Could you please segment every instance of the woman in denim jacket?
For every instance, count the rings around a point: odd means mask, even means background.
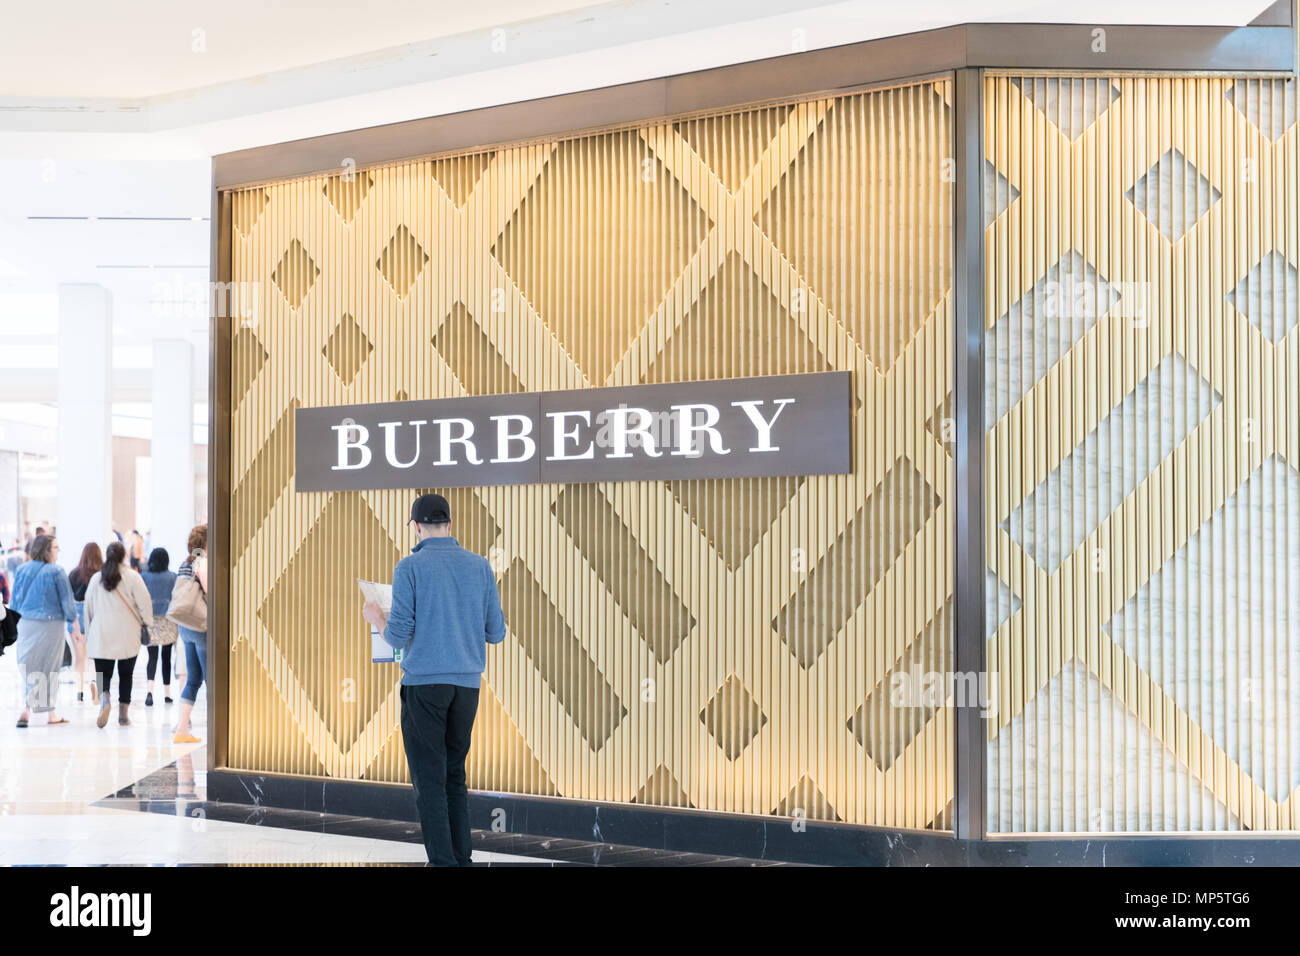
[[[17,658],[25,690],[25,706],[17,723],[18,728],[27,727],[31,713],[46,713],[49,725],[66,724],[67,720],[56,714],[59,672],[62,664],[66,625],[77,620],[75,604],[66,572],[56,564],[59,550],[58,542],[52,535],[39,535],[33,541],[28,562],[19,566],[15,574],[11,607],[21,615],[18,625]]]

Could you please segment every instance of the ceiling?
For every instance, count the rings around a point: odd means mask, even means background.
[[[0,400],[53,400],[56,377],[47,372],[57,364],[57,287],[59,283],[95,283],[105,286],[112,294],[116,374],[115,391],[119,400],[148,401],[152,342],[159,338],[188,340],[196,347],[196,394],[206,393],[209,162],[205,160],[119,160],[60,158],[56,160],[0,160]]]
[[[0,95],[30,97],[89,97],[142,98],[215,85],[400,46],[409,42],[477,31],[595,5],[591,0],[495,0],[473,3],[419,0],[389,0],[363,5],[349,0],[186,0],[133,0],[126,6],[93,0],[14,4],[5,13],[5,32],[0,40]]]
[[[202,155],[270,142],[750,60],[967,22],[1184,23],[1243,25],[1270,6],[1272,0],[941,0],[848,0],[834,4],[815,0],[484,0],[476,4],[381,0],[363,7],[337,0],[196,0],[181,4],[159,0],[133,0],[128,17],[117,7],[90,0],[67,0],[58,4],[10,5],[0,39],[0,131],[152,134],[207,127],[163,146]]]
[[[1272,0],[1125,0],[1092,0],[1088,4],[1021,0],[924,0],[827,4],[822,2],[738,3],[710,0],[599,3],[588,0],[481,0],[477,3],[419,0],[390,0],[364,5],[347,0],[134,0],[126,6],[94,0],[65,0],[59,3],[9,4],[0,41],[0,96],[48,98],[146,98],[187,91],[350,57],[367,57],[376,64],[412,42],[460,35],[468,46],[497,28],[516,28],[526,22],[564,26],[627,22],[639,7],[674,26],[708,26],[718,10],[732,23],[797,10],[821,9],[816,21],[863,22],[878,35],[907,32],[947,23],[997,20],[1112,23],[1163,22],[1245,24]],[[479,44],[490,57],[491,44]]]
[[[0,38],[0,318],[0,402],[50,391],[58,282],[100,282],[113,294],[119,399],[138,402],[147,393],[149,345],[158,338],[187,338],[196,348],[196,393],[205,388],[210,156],[228,150],[780,55],[799,46],[812,49],[970,21],[1246,24],[1271,4],[1267,0],[1093,0],[1089,3],[1015,0],[859,0],[830,4],[812,0],[637,0],[585,4],[576,0],[481,0],[475,4],[384,0],[362,5],[340,0],[134,0],[127,9],[97,0],[67,0],[58,4],[9,4]]]

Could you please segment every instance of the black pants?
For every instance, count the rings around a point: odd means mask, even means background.
[[[172,670],[171,668],[172,650],[173,644],[161,645],[163,674],[162,679],[164,686],[170,686]],[[156,645],[149,645],[147,649],[147,679],[151,681],[155,679],[160,647]]]
[[[438,866],[471,866],[471,849],[465,762],[471,744],[471,733],[478,705],[479,690],[447,684],[401,686],[400,693],[402,702],[401,723],[405,748],[429,863]]]
[[[95,658],[94,660],[101,699],[107,699],[114,665],[118,666],[119,695],[118,699],[120,703],[129,704],[131,700],[133,674],[136,658],[117,660]]]

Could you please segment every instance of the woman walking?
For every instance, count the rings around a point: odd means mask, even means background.
[[[88,656],[85,643],[86,627],[84,612],[86,590],[91,579],[103,566],[103,558],[100,546],[92,541],[84,546],[79,563],[69,574],[69,582],[77,613],[77,621],[69,627],[69,637],[77,683],[77,701],[81,703],[84,699],[84,671]],[[96,700],[97,694],[96,682],[91,681],[91,701]]]
[[[150,552],[146,570],[140,572],[152,599],[152,607],[155,623],[153,630],[159,643],[148,645],[147,673],[148,687],[144,705],[152,707],[156,670],[161,649],[162,667],[162,679],[165,703],[173,703],[170,693],[173,645],[178,637],[177,626],[166,617],[177,575],[169,570],[169,554],[164,548],[155,548]]]
[[[128,713],[131,696],[133,672],[140,649],[142,626],[153,625],[152,600],[143,580],[127,563],[126,548],[119,542],[113,542],[106,548],[104,566],[92,578],[87,589],[85,613],[88,629],[87,649],[95,661],[100,699],[100,709],[96,724],[101,728],[107,724],[110,706],[109,689],[114,663],[118,670],[119,725],[130,725]]]
[[[174,738],[174,743],[197,743],[201,740],[192,734],[191,715],[197,695],[204,682],[206,659],[206,631],[196,631],[179,625],[178,632],[185,649],[187,682],[181,694],[180,715]],[[206,564],[207,524],[201,524],[192,529],[187,542],[189,556],[177,571],[178,585],[181,578],[192,578],[198,581],[204,595],[207,594]]]
[[[68,722],[56,713],[59,671],[62,663],[66,625],[76,620],[76,611],[67,574],[55,563],[60,549],[54,536],[41,534],[32,541],[29,561],[19,566],[15,574],[11,607],[21,615],[18,625],[17,658],[25,692],[25,706],[17,722],[19,728],[27,727],[32,713],[45,713],[50,726]]]

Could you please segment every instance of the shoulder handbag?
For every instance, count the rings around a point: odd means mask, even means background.
[[[151,634],[151,641],[149,646],[166,646],[175,644],[178,637],[178,625],[169,619],[155,615],[154,624],[150,630]]]
[[[153,643],[156,643],[150,627],[144,624],[141,616],[133,606],[126,599],[122,593],[122,589],[125,585],[125,581],[119,581],[118,587],[114,589],[114,592],[124,604],[140,626],[140,641],[142,646],[148,646]]]
[[[0,620],[0,656],[6,647],[16,643],[18,622],[21,617],[20,613],[6,606],[4,615]]]
[[[196,575],[191,571],[190,575],[178,576],[173,588],[173,593],[166,617],[177,624],[190,630],[202,632],[207,631],[208,621],[206,598]]]

